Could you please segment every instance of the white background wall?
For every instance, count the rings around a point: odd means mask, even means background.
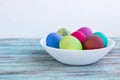
[[[120,0],[0,0],[0,38],[6,38],[11,37],[16,38],[14,37],[20,38],[25,37],[23,38],[34,37],[38,37],[38,38],[47,34],[50,32],[56,31],[58,29],[62,27],[64,27],[71,31],[73,31],[83,26],[88,26],[94,31],[99,31],[103,32],[109,36],[113,36],[112,37],[116,36],[120,36]]]

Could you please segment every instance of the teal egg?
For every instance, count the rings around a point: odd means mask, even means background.
[[[104,43],[104,47],[106,47],[108,43],[108,39],[106,35],[104,33],[100,32],[95,32],[94,35],[96,35],[100,37],[103,41]]]

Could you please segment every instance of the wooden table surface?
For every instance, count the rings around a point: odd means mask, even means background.
[[[85,66],[71,66],[60,63],[54,59],[43,49],[39,43],[39,40],[41,39],[12,39],[8,38],[10,39],[0,39],[0,80],[120,80],[120,38],[111,38],[115,40],[116,44],[109,54],[99,61],[93,64]]]

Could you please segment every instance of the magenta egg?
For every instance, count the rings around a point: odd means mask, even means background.
[[[86,27],[83,27],[81,28],[76,31],[81,31],[82,32],[88,37],[92,35],[92,30],[90,28]]]
[[[71,35],[78,39],[79,41],[83,43],[86,39],[87,38],[85,34],[83,32],[79,31],[76,31],[71,34]]]

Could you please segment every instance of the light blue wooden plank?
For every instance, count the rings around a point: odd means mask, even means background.
[[[0,46],[0,50],[38,50],[42,47],[35,46]]]
[[[7,46],[15,45],[13,46],[18,45],[23,46],[27,45],[31,45],[35,46],[39,45],[38,46],[40,45],[38,44],[40,40],[41,39],[0,39],[0,45]]]
[[[117,43],[113,49],[109,54],[99,61],[93,64],[85,66],[73,66],[67,65],[60,63],[54,59],[49,55],[44,50],[40,45],[39,43],[39,39],[0,39],[0,80],[119,80],[120,78],[120,42],[119,44],[120,38],[113,38],[116,42]]]

